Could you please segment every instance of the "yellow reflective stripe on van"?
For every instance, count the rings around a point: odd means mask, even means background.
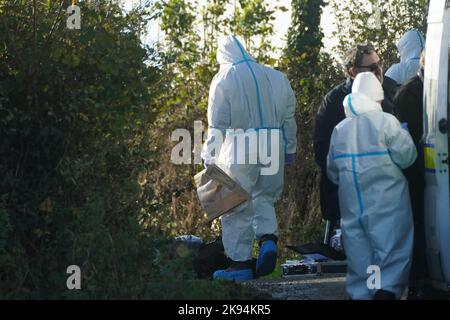
[[[424,147],[424,158],[425,170],[428,171],[434,172],[436,169],[436,155],[435,146],[433,145],[425,144]]]

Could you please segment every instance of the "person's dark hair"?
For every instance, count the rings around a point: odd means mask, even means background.
[[[359,44],[347,51],[344,57],[344,69],[346,76],[350,77],[351,76],[350,71],[353,67],[361,66],[363,58],[365,54],[370,54],[377,51],[376,50],[372,44],[361,45]]]

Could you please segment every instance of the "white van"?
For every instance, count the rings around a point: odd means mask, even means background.
[[[450,126],[449,119],[450,97],[449,93],[450,89],[449,73],[450,61],[450,0],[431,0],[429,9],[427,39],[426,44],[426,56],[424,90],[424,146],[425,168],[425,227],[427,247],[427,260],[433,287],[450,292],[450,229],[449,178],[449,132]]]

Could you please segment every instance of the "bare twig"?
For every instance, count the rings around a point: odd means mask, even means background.
[[[46,44],[48,45],[49,44],[52,37],[54,31],[58,22],[60,22],[60,18],[62,10],[59,10],[57,15],[53,23],[49,34],[47,40]],[[64,0],[61,0],[60,6],[62,6],[64,4]]]

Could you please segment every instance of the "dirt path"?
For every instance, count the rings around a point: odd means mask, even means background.
[[[278,280],[255,280],[243,283],[244,286],[251,288],[270,295],[275,299],[290,300],[344,300],[348,299],[345,290],[345,275],[339,274],[330,274],[326,275],[311,275],[291,276],[286,278],[282,278]]]

